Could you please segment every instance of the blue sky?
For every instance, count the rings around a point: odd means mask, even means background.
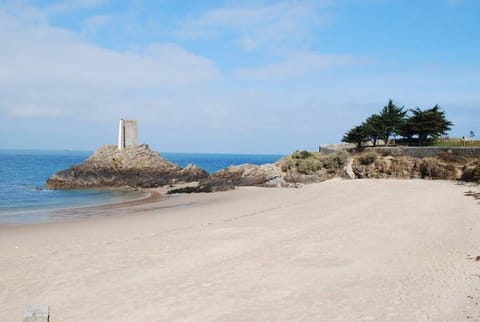
[[[180,152],[271,153],[288,153],[298,149],[316,150],[319,144],[339,142],[346,131],[383,107],[391,97],[398,106],[428,108],[438,103],[455,125],[449,136],[466,136],[472,129],[480,138],[480,19],[480,1],[472,0],[403,1],[397,0],[238,1],[172,1],[74,0],[68,1],[22,0],[0,1],[0,110],[2,120],[0,148],[77,149],[92,150],[101,145],[116,142],[117,124],[120,117],[138,120],[140,140],[159,151]]]

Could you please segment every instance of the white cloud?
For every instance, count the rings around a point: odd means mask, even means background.
[[[120,52],[103,48],[83,40],[71,32],[45,25],[28,26],[22,25],[10,17],[3,15],[0,24],[0,37],[2,44],[0,51],[0,63],[3,67],[0,71],[0,82],[68,82],[75,83],[84,82],[89,85],[142,87],[177,84],[187,84],[210,79],[217,77],[217,71],[213,62],[204,57],[193,54],[174,44],[154,44],[140,51],[132,52]]]
[[[299,42],[308,41],[311,36],[315,27],[328,21],[326,12],[321,10],[328,6],[331,1],[324,1],[292,1],[280,2],[266,5],[229,7],[212,9],[200,16],[183,22],[177,31],[178,36],[185,39],[211,37],[222,37],[224,33],[234,33],[235,43],[244,49],[251,50],[271,43],[288,42]]]
[[[344,55],[324,55],[311,52],[302,52],[297,54],[285,61],[255,68],[251,68],[239,69],[236,74],[240,77],[248,79],[266,81],[283,80],[287,80],[315,72],[322,69],[333,67],[350,66],[358,62],[352,56]]]
[[[66,114],[64,110],[60,108],[56,107],[52,108],[53,107],[43,107],[36,105],[26,105],[22,106],[16,106],[18,107],[9,111],[9,116],[16,118],[56,118],[62,116]]]
[[[0,38],[2,43],[0,53],[0,109],[6,109],[5,113],[13,117],[33,117],[74,115],[89,109],[92,115],[101,111],[112,111],[130,96],[135,96],[139,93],[178,91],[217,79],[220,74],[213,62],[206,58],[192,53],[174,44],[153,44],[140,50],[123,52],[103,48],[87,41],[72,32],[50,26],[43,23],[27,23],[21,19],[0,11]],[[99,105],[101,101],[112,105]]]

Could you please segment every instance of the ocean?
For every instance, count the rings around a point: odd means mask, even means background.
[[[74,164],[79,164],[91,155],[93,151],[68,151],[18,150],[0,150],[0,224],[19,224],[48,222],[57,220],[53,213],[58,213],[59,209],[114,203],[131,200],[141,197],[141,192],[103,189],[57,190],[44,190],[45,181],[54,173],[67,168]],[[229,166],[247,163],[256,164],[262,164],[275,162],[283,156],[279,155],[218,154],[195,153],[159,153],[165,158],[183,167],[190,163],[194,164],[211,173]]]

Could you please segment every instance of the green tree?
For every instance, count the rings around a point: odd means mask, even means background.
[[[411,140],[415,134],[415,131],[414,126],[411,121],[410,123],[408,117],[400,127],[398,133],[401,136],[408,141],[412,141]]]
[[[453,123],[447,120],[444,111],[440,111],[440,106],[436,105],[430,109],[422,110],[418,107],[410,110],[412,114],[405,122],[402,128],[402,135],[409,138],[417,136],[420,144],[424,144],[429,138],[435,139],[442,135],[447,134],[453,124]]]
[[[362,124],[351,129],[346,133],[345,134],[342,139],[342,142],[351,143],[357,144],[357,148],[361,148],[362,144],[367,141],[368,141],[368,137],[364,126]]]
[[[391,135],[395,134],[399,134],[400,128],[404,122],[407,111],[404,111],[404,107],[397,107],[390,98],[387,105],[383,107],[379,115],[380,121],[382,128],[382,132],[379,137],[384,140],[385,144],[388,144],[389,139]]]
[[[377,114],[374,114],[369,117],[366,120],[362,125],[363,126],[367,136],[369,140],[371,140],[374,146],[378,145],[377,144],[378,139],[384,134],[385,130],[381,117]]]

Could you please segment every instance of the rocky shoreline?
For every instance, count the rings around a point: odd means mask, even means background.
[[[103,187],[129,187],[142,188],[167,187],[166,193],[212,192],[230,190],[238,186],[285,187],[297,187],[302,184],[315,183],[338,177],[354,179],[373,178],[424,179],[458,180],[469,182],[480,182],[480,158],[464,156],[452,151],[443,152],[431,157],[418,157],[407,155],[393,155],[385,151],[381,153],[370,150],[359,152],[355,150],[341,150],[329,153],[298,151],[272,164],[258,165],[247,164],[229,167],[211,174],[196,166],[190,165],[183,168],[161,157],[159,153],[149,149],[148,145],[131,146],[120,152],[114,145],[107,145],[98,149],[95,153],[82,163],[56,173],[47,180],[46,189],[69,189]]]
[[[161,157],[158,152],[153,151],[146,145],[139,145],[128,147],[121,151],[114,145],[105,145],[95,151],[93,155],[79,165],[74,165],[68,169],[57,172],[46,181],[46,189],[71,189],[86,188],[109,187],[127,187],[150,188],[173,184],[180,182],[187,182],[198,181],[204,178],[208,177],[208,173],[202,169],[193,165],[189,165],[183,168]]]

